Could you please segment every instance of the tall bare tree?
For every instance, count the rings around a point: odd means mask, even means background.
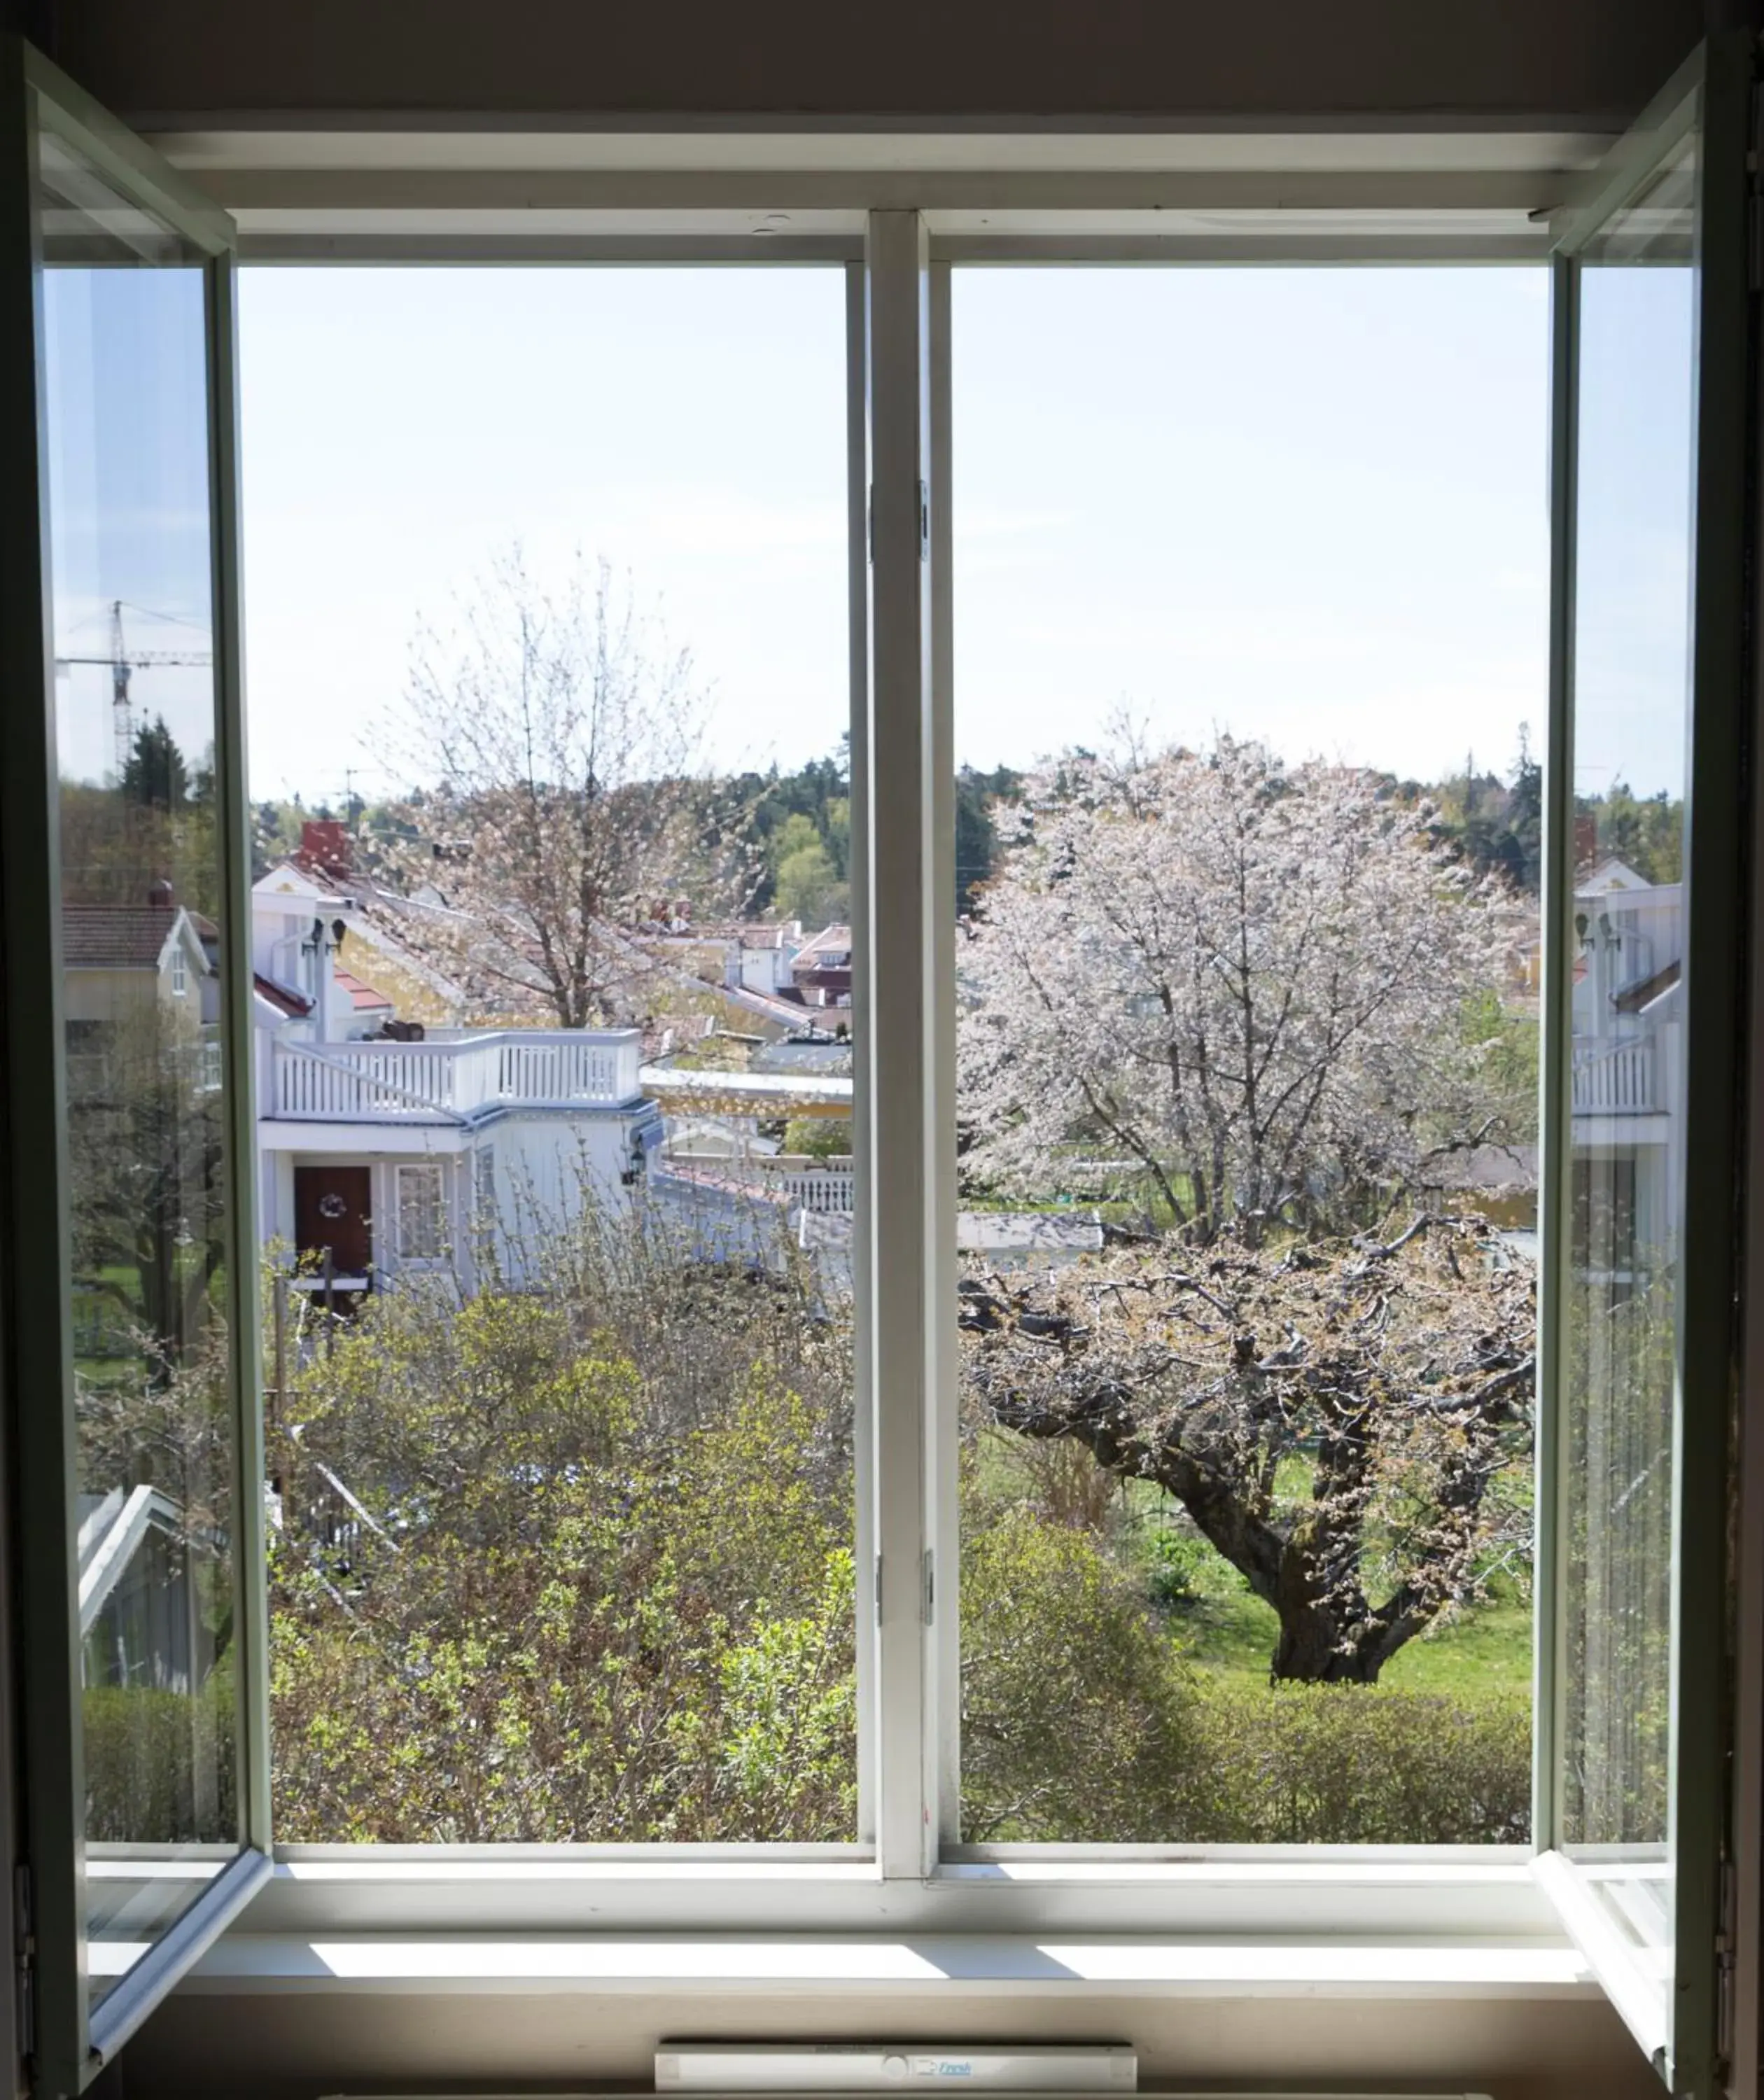
[[[402,915],[400,933],[427,946],[481,1011],[528,1015],[571,1029],[635,1017],[653,987],[653,961],[633,932],[669,920],[682,904],[698,915],[729,907],[747,879],[739,815],[705,773],[699,749],[707,706],[686,651],[669,647],[655,616],[639,607],[606,563],[575,565],[559,590],[547,589],[517,549],[498,559],[463,602],[451,629],[426,629],[416,644],[396,743],[412,777],[430,783],[399,810],[404,840],[390,855],[405,889],[433,889],[448,908]]]

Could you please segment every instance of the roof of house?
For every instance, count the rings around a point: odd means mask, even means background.
[[[379,991],[340,968],[334,972],[337,984],[349,994],[355,1011],[391,1009],[394,1002]]]
[[[1679,982],[1682,973],[1682,960],[1675,958],[1647,976],[1619,989],[1612,996],[1612,1003],[1618,1011],[1634,1013],[1643,1011]]]
[[[776,950],[800,941],[801,936],[800,922],[792,921],[776,924],[744,924],[738,927],[735,936],[739,946],[747,950]]]
[[[1028,1212],[964,1212],[958,1213],[956,1221],[957,1249],[979,1253],[1099,1252],[1105,1241],[1100,1222],[1094,1214],[1057,1215]]]
[[[311,1012],[311,1003],[302,996],[280,986],[261,973],[254,975],[254,989],[258,995],[289,1017],[302,1017]]]
[[[252,885],[254,896],[292,910],[309,908],[325,911],[352,908],[356,902],[355,896],[338,890],[329,878],[300,863],[297,858],[289,857],[279,861]]]
[[[852,936],[850,926],[835,924],[823,929],[803,945],[794,960],[797,971],[823,966],[821,960],[823,955],[837,955],[841,959],[836,967],[848,968],[852,948]]]
[[[64,966],[69,968],[157,969],[176,927],[190,924],[187,915],[175,908],[146,905],[130,907],[64,906],[63,910]]]

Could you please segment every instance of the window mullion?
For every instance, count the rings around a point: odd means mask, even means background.
[[[951,915],[936,887],[933,787],[938,745],[932,721],[931,571],[928,558],[930,414],[928,244],[924,223],[915,212],[871,214],[867,243],[870,489],[870,749],[871,1181],[871,1366],[875,1400],[879,1662],[876,1709],[878,1859],[884,1878],[918,1878],[933,1864],[936,1846],[936,1660],[929,1633],[941,1579],[930,1559],[932,1476],[928,1436],[937,1355],[934,1269],[950,1242],[942,1232],[933,1049],[939,955]]]
[[[876,1733],[877,1617],[874,1571],[878,1550],[875,1497],[874,1313],[870,1205],[872,1183],[870,821],[871,776],[869,692],[867,370],[866,271],[860,263],[845,267],[847,524],[849,718],[849,762],[850,913],[853,933],[852,1002],[853,1190],[851,1255],[853,1390],[853,1480],[855,1508],[854,1674],[857,1727],[857,1837],[864,1844],[876,1840]]]

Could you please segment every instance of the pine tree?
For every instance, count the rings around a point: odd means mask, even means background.
[[[140,726],[121,775],[121,789],[124,800],[140,807],[174,812],[185,806],[190,794],[190,777],[186,761],[162,717],[157,715]]]

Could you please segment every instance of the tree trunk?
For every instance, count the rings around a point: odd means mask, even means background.
[[[1326,1609],[1282,1614],[1280,1635],[1270,1670],[1274,1681],[1340,1683],[1376,1683],[1379,1674],[1379,1661],[1351,1642],[1343,1647],[1341,1629]]]
[[[1282,1556],[1272,1603],[1280,1618],[1280,1633],[1270,1670],[1274,1681],[1376,1683],[1383,1658],[1376,1646],[1357,1639],[1355,1615],[1365,1608],[1356,1592],[1331,1600],[1312,1553],[1290,1545]],[[1341,1606],[1347,1606],[1346,1624]]]

